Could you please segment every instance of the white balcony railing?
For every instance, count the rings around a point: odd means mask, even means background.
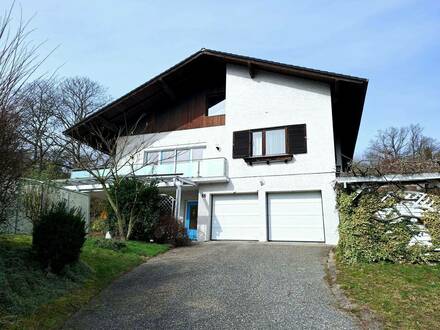
[[[206,159],[182,162],[175,162],[153,165],[134,165],[134,174],[138,176],[161,175],[167,175],[178,174],[185,178],[206,178],[227,177],[227,162],[225,158],[210,158]],[[92,175],[88,172],[83,170],[72,170],[70,179],[75,179],[79,180],[84,179],[92,179]],[[118,170],[118,175],[129,175],[132,171],[131,166],[124,166]],[[97,169],[98,173],[103,176],[106,175],[107,169]]]

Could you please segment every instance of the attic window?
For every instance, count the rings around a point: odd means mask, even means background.
[[[225,113],[225,94],[224,92],[222,93],[208,94],[207,97],[207,116],[211,116],[224,115]]]

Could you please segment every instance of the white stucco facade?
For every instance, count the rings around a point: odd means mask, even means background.
[[[246,67],[228,64],[226,72],[226,86],[225,125],[205,128],[182,130],[134,137],[130,139],[145,139],[149,141],[148,150],[161,150],[169,148],[205,147],[203,158],[217,158],[221,157],[226,158],[228,182],[218,183],[202,182],[192,190],[183,191],[182,197],[181,216],[185,215],[185,200],[198,200],[198,241],[211,240],[211,223],[212,197],[217,194],[257,193],[258,197],[259,216],[255,220],[259,227],[258,239],[265,242],[268,238],[267,213],[267,193],[274,192],[320,191],[322,196],[322,209],[324,221],[325,243],[336,244],[338,239],[337,229],[338,223],[338,214],[336,210],[336,198],[333,186],[335,179],[335,144],[333,139],[331,89],[327,84],[273,73],[258,71],[255,77],[251,78]],[[291,125],[306,124],[307,130],[307,153],[293,156],[293,161],[268,164],[264,163],[249,165],[242,159],[232,159],[233,131]]]

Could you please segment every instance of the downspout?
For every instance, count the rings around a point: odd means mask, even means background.
[[[174,215],[177,221],[180,221],[180,214],[181,196],[182,195],[181,193],[182,185],[180,181],[179,182],[177,178],[175,178],[173,179],[176,189],[175,204]]]

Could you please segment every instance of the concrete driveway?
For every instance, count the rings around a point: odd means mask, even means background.
[[[176,249],[149,261],[116,281],[66,323],[65,329],[266,329],[270,328],[287,329],[349,329],[358,328],[358,324],[354,318],[338,309],[336,301],[325,281],[325,262],[329,248],[321,245],[302,245],[266,243],[210,242],[191,247]]]

